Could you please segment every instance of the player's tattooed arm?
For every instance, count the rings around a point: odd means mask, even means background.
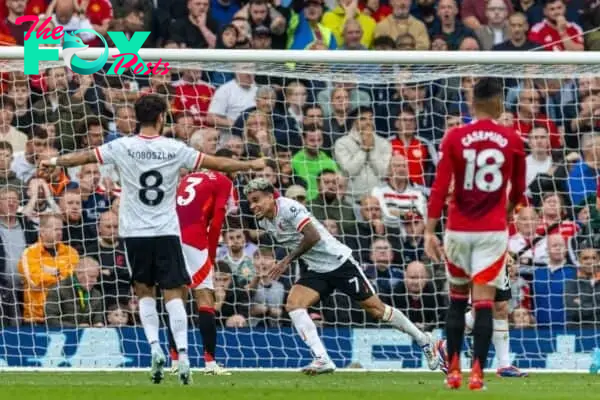
[[[82,151],[75,152],[61,156],[52,158],[47,160],[43,160],[40,164],[42,168],[48,168],[50,169],[56,167],[72,167],[92,163],[98,162],[96,154],[93,150],[86,150]]]
[[[288,256],[290,258],[290,262],[295,260],[314,247],[318,243],[320,239],[320,235],[316,228],[313,224],[309,222],[304,227],[302,230],[303,237],[298,247],[291,252]]]

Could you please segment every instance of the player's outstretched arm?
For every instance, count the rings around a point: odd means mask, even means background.
[[[94,163],[98,162],[95,151],[91,150],[80,151],[71,153],[57,157],[54,157],[47,160],[42,160],[39,165],[44,169],[51,169],[55,167],[71,167],[78,166],[90,163]]]
[[[266,166],[266,159],[263,158],[246,161],[242,161],[224,157],[211,156],[205,154],[199,167],[217,171],[230,173],[234,172],[250,170],[263,170]]]

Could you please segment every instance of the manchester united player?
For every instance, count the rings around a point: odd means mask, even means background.
[[[469,389],[478,390],[484,388],[483,373],[493,331],[492,309],[497,288],[501,289],[505,281],[505,263],[508,240],[508,227],[507,216],[511,214],[525,191],[525,159],[524,144],[517,132],[494,122],[503,112],[503,86],[497,79],[483,78],[475,85],[473,99],[476,121],[448,131],[441,144],[440,159],[428,206],[428,219],[425,237],[425,251],[432,259],[438,261],[445,257],[450,286],[450,304],[447,316],[446,329],[449,364],[447,383],[449,388],[458,389],[461,385],[460,356],[465,326],[465,314],[470,292],[473,308],[475,312],[473,365],[469,382]],[[445,234],[443,251],[435,232],[436,227],[441,216],[452,179],[454,179],[454,190],[449,200],[447,229]]]
[[[181,238],[183,246],[183,252],[192,277],[192,282],[189,286],[193,292],[198,312],[198,322],[204,348],[205,373],[209,375],[230,375],[230,373],[218,365],[215,360],[216,340],[217,334],[214,305],[213,267],[222,226],[228,210],[232,210],[235,206],[234,187],[232,181],[234,174],[227,176],[221,173],[210,171],[203,171],[189,174],[182,179],[177,190],[177,211],[181,232]],[[178,354],[169,330],[170,352],[173,363],[173,372],[177,372],[177,364]],[[216,153],[221,157],[227,157],[232,158],[233,152],[222,148]]]
[[[528,40],[534,43],[544,47],[545,50],[556,51],[584,51],[584,42],[583,31],[580,26],[572,22],[566,21],[566,7],[565,0],[543,0],[544,7],[543,10],[545,18],[542,22],[535,24],[531,29],[528,36]]]

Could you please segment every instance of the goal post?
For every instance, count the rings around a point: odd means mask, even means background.
[[[596,177],[592,170],[600,149],[600,52],[450,52],[140,49],[137,54],[145,63],[169,62],[169,76],[107,75],[108,67],[94,74],[91,81],[66,69],[63,60],[40,62],[40,76],[23,75],[24,48],[4,47],[0,56],[1,107],[12,120],[11,136],[0,130],[0,155],[9,151],[13,164],[0,162],[0,296],[0,369],[34,370],[71,368],[80,370],[142,368],[150,366],[150,351],[136,313],[136,302],[128,288],[124,249],[115,236],[114,214],[118,213],[119,171],[94,166],[65,171],[63,176],[39,176],[36,166],[40,159],[131,134],[136,128],[131,106],[144,93],[160,93],[171,105],[165,133],[207,151],[226,147],[241,157],[267,156],[275,162],[257,174],[275,182],[283,194],[303,202],[331,233],[347,244],[386,302],[392,303],[424,328],[441,337],[448,297],[443,265],[434,265],[424,257],[421,238],[426,200],[436,166],[438,145],[447,127],[471,121],[469,91],[477,77],[500,77],[505,85],[506,114],[501,122],[518,128],[528,143],[529,203],[522,206],[511,234],[510,250],[518,254],[519,267],[512,275],[514,299],[510,303],[511,359],[519,368],[552,371],[588,371],[599,343],[596,313],[588,299],[599,291],[583,292],[600,268],[586,263],[579,255],[600,250],[600,213],[595,209]],[[256,225],[242,200],[228,218],[217,255],[222,291],[217,294],[219,330],[217,360],[229,368],[294,369],[310,362],[311,355],[285,314],[284,299],[299,269],[295,266],[276,284],[260,278],[260,291],[244,289],[269,263],[255,256]],[[339,367],[366,370],[415,370],[426,366],[419,348],[408,336],[373,321],[345,296],[338,293],[309,310],[332,358]],[[59,266],[30,248],[42,242],[39,221],[49,212],[61,214],[65,225],[62,240],[83,258],[94,258],[100,270],[89,290],[81,286],[81,261]],[[354,156],[336,152],[336,142],[354,135],[351,113],[361,107],[372,109],[379,148],[374,165],[351,166]],[[204,366],[201,340],[191,299],[190,359],[195,369]],[[558,234],[564,236],[564,276],[559,279],[554,272],[562,260],[552,250]],[[220,89],[239,72],[253,78],[235,88]],[[76,54],[83,59],[96,60],[104,50],[91,48]],[[68,196],[80,196],[81,210],[69,207]],[[163,314],[161,340],[166,350],[167,340]],[[282,249],[270,243],[275,258],[281,257]],[[109,61],[120,52],[109,49]],[[238,179],[238,190],[249,177]]]

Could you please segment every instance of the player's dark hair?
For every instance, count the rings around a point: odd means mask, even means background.
[[[488,117],[493,118],[498,118],[504,110],[503,95],[504,91],[502,81],[497,78],[481,78],[475,85],[473,89],[473,105],[475,110],[475,114],[484,114]]]
[[[149,126],[155,126],[160,116],[166,113],[167,109],[166,103],[161,96],[153,94],[149,94],[141,97],[135,102],[135,110],[136,118],[140,126],[140,127]]]
[[[233,151],[227,148],[221,148],[215,152],[215,156],[219,157],[230,158],[230,159],[235,157],[236,155]]]

